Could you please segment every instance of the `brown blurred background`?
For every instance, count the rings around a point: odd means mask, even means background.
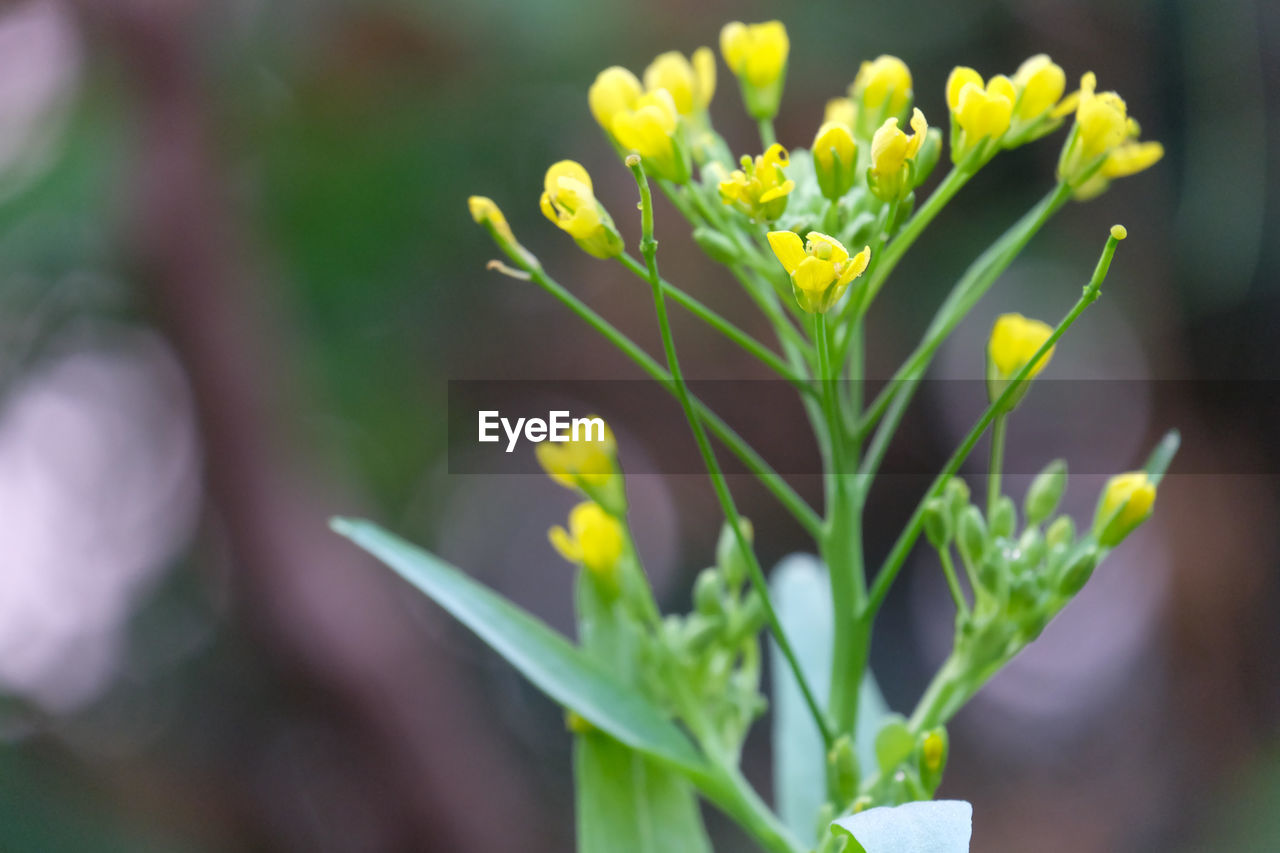
[[[1276,124],[1280,114],[1280,6],[1248,0],[816,3],[321,0],[28,0],[0,7],[0,689],[0,849],[7,851],[566,851],[573,845],[568,741],[557,710],[420,597],[326,531],[332,513],[365,514],[441,553],[562,629],[571,628],[570,572],[544,541],[574,499],[542,478],[449,475],[445,459],[445,379],[636,377],[633,367],[537,290],[483,270],[494,250],[465,213],[469,193],[492,195],[546,268],[656,353],[648,292],[622,270],[581,254],[535,210],[544,167],[567,155],[585,163],[631,242],[633,189],[586,111],[586,85],[609,63],[640,69],[659,51],[713,44],[724,21],[784,18],[794,49],[778,134],[786,145],[807,145],[826,99],[842,92],[863,59],[894,52],[913,68],[919,106],[941,126],[945,75],[955,63],[1006,73],[1032,52],[1048,51],[1073,77],[1093,68],[1169,152],[1160,166],[1056,217],[942,351],[934,377],[978,377],[983,332],[1001,309],[1056,318],[1072,302],[1112,221],[1130,227],[1104,298],[1071,333],[1045,377],[1185,380],[1174,421],[1215,437],[1182,448],[1197,470],[1260,473],[1170,476],[1154,519],[1119,551],[1071,609],[956,720],[946,794],[976,803],[975,851],[1071,852],[1280,850],[1280,613],[1276,424],[1203,394],[1214,379],[1280,380]],[[957,198],[885,289],[869,325],[872,374],[888,376],[963,266],[1050,186],[1059,137],[999,158]],[[686,607],[690,578],[711,559],[718,514],[704,478],[647,476],[642,423],[620,429],[642,549],[664,604]],[[892,593],[872,659],[891,706],[908,711],[949,642],[947,600],[935,566],[920,556]],[[1061,449],[1133,465],[1160,428],[1140,393],[1130,408],[1046,449],[1032,406],[1013,426],[1009,459],[1029,471]],[[666,274],[758,334],[767,330],[725,274],[702,258],[666,207],[658,223]],[[760,369],[680,315],[675,328],[690,374],[703,378],[758,377]],[[801,534],[752,483],[735,483],[767,563],[806,545]],[[895,476],[880,484],[867,535],[872,558],[882,556],[924,484]],[[931,427],[903,439],[949,448],[968,427],[944,389],[920,398]],[[739,153],[758,146],[724,67],[712,116]],[[751,777],[768,788],[768,744],[759,725],[747,754]],[[1067,505],[1085,519],[1102,478],[1076,478]],[[748,848],[716,818],[721,850]],[[816,503],[821,484],[808,477],[796,485]]]

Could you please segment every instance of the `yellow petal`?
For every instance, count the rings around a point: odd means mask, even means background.
[[[792,274],[792,281],[797,288],[808,293],[818,294],[826,290],[835,281],[836,276],[833,264],[829,261],[824,261],[812,256],[807,256],[799,265]]]
[[[798,234],[791,231],[772,231],[767,234],[769,244],[775,255],[788,273],[793,274],[806,256],[803,242]]]
[[[699,109],[706,109],[713,97],[716,87],[716,70],[714,54],[710,48],[704,46],[699,48],[692,54],[692,63],[697,84],[697,105]]]
[[[618,111],[631,108],[640,96],[643,90],[639,80],[628,70],[619,66],[614,66],[601,71],[589,89],[588,98],[592,113],[598,123],[607,130],[611,127],[613,118]]]
[[[950,110],[955,111],[959,106],[961,90],[967,85],[971,83],[982,89],[984,85],[983,78],[973,68],[958,66],[951,71],[946,84],[946,99]]]
[[[592,194],[592,184],[591,179],[585,168],[575,161],[571,160],[562,160],[549,167],[544,178],[544,188],[553,198],[557,196],[561,186],[561,179],[565,178],[575,181],[584,186],[588,195]]]

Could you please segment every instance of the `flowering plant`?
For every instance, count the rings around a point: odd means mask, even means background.
[[[913,77],[904,62],[889,55],[862,64],[846,96],[830,101],[810,149],[789,151],[776,141],[772,124],[784,87],[790,41],[782,23],[725,26],[720,50],[759,129],[762,152],[735,160],[707,114],[717,84],[712,50],[661,54],[640,77],[619,66],[601,72],[587,94],[591,112],[633,176],[641,204],[637,259],[579,163],[566,159],[549,167],[539,205],[546,216],[593,257],[620,264],[650,286],[666,361],[661,364],[558,282],[518,240],[493,200],[473,196],[469,209],[509,260],[490,267],[540,287],[603,335],[680,401],[725,519],[713,566],[697,576],[690,614],[661,614],[632,539],[625,482],[612,432],[538,448],[538,461],[553,479],[583,498],[549,541],[579,572],[576,588],[578,635],[575,644],[440,560],[365,522],[337,520],[334,527],[421,588],[565,708],[575,740],[579,851],[709,851],[695,794],[723,810],[768,851],[944,851],[968,849],[968,804],[932,803],[948,760],[947,724],[963,705],[1077,594],[1110,551],[1152,513],[1157,487],[1178,446],[1171,431],[1140,470],[1117,475],[1102,490],[1092,522],[1082,530],[1057,510],[1068,476],[1065,462],[1055,459],[1034,480],[1019,507],[1001,488],[1004,438],[1011,417],[1067,332],[1099,295],[1124,229],[1114,225],[1077,301],[1054,326],[1010,312],[994,319],[985,355],[988,406],[934,479],[877,572],[866,571],[862,526],[869,490],[919,381],[944,341],[1039,230],[1069,200],[1097,197],[1115,179],[1149,167],[1163,155],[1159,143],[1137,141],[1138,127],[1115,92],[1098,92],[1091,72],[1068,94],[1065,72],[1046,55],[1033,56],[1008,77],[957,67],[945,83],[951,167],[922,201],[917,195],[941,158],[944,136],[913,103]],[[861,399],[866,314],[902,258],[962,187],[1002,151],[1036,141],[1068,124],[1053,188],[970,265],[941,304],[920,343],[876,398]],[[796,388],[812,426],[825,471],[823,511],[815,510],[686,384],[666,313],[670,302],[690,312]],[[955,607],[954,647],[908,718],[888,712],[867,666],[874,622],[891,586],[922,533],[936,555]],[[655,184],[692,226],[692,236],[712,259],[726,266],[776,331],[776,348],[755,339],[660,275],[652,188]],[[768,581],[715,452],[713,440],[740,459],[813,539],[820,561],[791,562]],[[765,632],[774,650],[776,810],[768,807],[744,779],[738,763],[745,735],[767,706],[760,685]],[[976,500],[957,472],[988,431],[991,450],[985,494]]]

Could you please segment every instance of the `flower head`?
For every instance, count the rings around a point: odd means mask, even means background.
[[[807,234],[804,241],[793,231],[773,231],[768,234],[769,245],[791,278],[794,294],[801,308],[809,313],[825,313],[839,300],[852,280],[861,275],[867,267],[870,259],[870,248],[866,247],[856,255],[851,257],[845,247],[833,237],[814,231]]]
[[[1115,92],[1096,93],[1096,77],[1091,71],[1082,76],[1080,89],[1064,99],[1055,111],[1059,115],[1075,112],[1075,124],[1061,155],[1058,168],[1059,178],[1072,185],[1077,199],[1083,200],[1094,197],[1105,190],[1113,179],[1130,175],[1150,167],[1163,158],[1163,146],[1156,142],[1137,142],[1141,127],[1128,115],[1125,101]]]
[[[871,148],[871,165],[868,171],[868,188],[879,198],[886,201],[904,198],[914,185],[911,174],[916,157],[927,136],[928,124],[921,110],[915,108],[911,120],[913,133],[909,136],[898,127],[898,120],[895,116],[887,119],[874,135]]]
[[[588,501],[576,505],[570,512],[567,528],[557,525],[549,529],[548,538],[555,549],[567,560],[581,566],[607,586],[616,589],[619,566],[626,544],[625,532],[621,523],[598,504]]]
[[[789,40],[785,26],[779,20],[747,25],[740,22],[731,22],[722,29],[720,39],[721,52],[729,68],[739,79],[748,113],[758,119],[771,119],[777,112],[786,70],[789,51]]]
[[[863,137],[889,117],[905,118],[906,111],[913,98],[913,79],[908,67],[900,58],[890,55],[882,55],[873,60],[863,62],[850,88],[850,96],[859,107],[859,113],[866,118],[866,126],[862,127]]]
[[[647,90],[666,89],[671,95],[678,113],[683,116],[689,116],[706,110],[715,91],[716,79],[714,56],[708,47],[700,47],[692,54],[692,61],[676,50],[660,54],[646,69],[643,76],[644,85]]]
[[[999,140],[1010,127],[1017,93],[1013,83],[1008,77],[997,75],[987,82],[973,69],[961,66],[952,70],[946,85],[946,96],[952,119],[952,161],[959,163],[978,145],[986,140]]]
[[[659,87],[638,97],[631,106],[623,108],[613,115],[611,126],[614,139],[623,149],[633,150],[641,155],[649,172],[655,176],[678,183],[686,183],[690,175],[689,153],[684,143],[679,124],[679,116],[674,99],[669,91]]]
[[[785,211],[788,196],[795,187],[795,182],[787,177],[783,171],[789,164],[788,152],[780,145],[776,143],[761,155],[753,158],[744,155],[741,161],[741,169],[735,170],[727,178],[719,183],[719,191],[724,204],[733,205],[756,221],[771,221],[777,219]]]
[[[823,195],[830,200],[835,200],[843,196],[852,186],[856,178],[855,170],[857,154],[857,147],[849,126],[841,122],[827,121],[818,130],[811,148],[816,177]]]
[[[545,189],[540,199],[540,208],[549,220],[571,235],[582,249],[595,257],[610,258],[621,254],[623,242],[611,218],[594,196],[590,176],[580,164],[571,160],[563,160],[552,165],[545,175]]]
[[[579,491],[615,515],[622,515],[626,509],[626,498],[622,474],[617,459],[617,446],[613,433],[603,419],[588,415],[587,422],[599,422],[599,428],[590,427],[582,434],[571,433],[569,442],[545,441],[536,445],[536,457],[541,467],[553,481],[567,488]]]
[[[1107,548],[1115,547],[1133,530],[1150,516],[1156,496],[1156,487],[1144,471],[1135,471],[1114,476],[1109,480],[1100,496],[1093,523],[1093,532],[1100,545]]]

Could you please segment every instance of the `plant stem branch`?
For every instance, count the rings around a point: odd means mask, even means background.
[[[988,427],[1008,406],[1030,375],[1032,369],[1037,363],[1075,322],[1085,309],[1097,299],[1118,240],[1112,235],[1108,239],[1093,276],[1075,305],[1061,321],[1034,355],[1007,384],[997,399],[991,403],[946,464],[918,505],[907,525],[890,552],[875,580],[869,598],[868,607],[873,614],[882,603],[921,530],[927,501],[941,493],[950,477],[954,476]]]
[[[635,179],[641,196],[642,226],[641,248],[653,293],[655,309],[670,373],[676,392],[704,461],[716,495],[742,555],[748,566],[752,582],[758,594],[776,642],[789,665],[828,748],[832,739],[828,723],[819,707],[770,599],[767,580],[751,545],[747,540],[737,508],[686,385],[676,351],[665,306],[665,292],[656,261],[657,242],[654,238],[652,194],[639,157],[629,155],[627,162]]]
[[[991,518],[1001,494],[1001,480],[1003,464],[1007,418],[1007,414],[1000,414],[992,421],[990,452],[987,487],[987,518]]]

